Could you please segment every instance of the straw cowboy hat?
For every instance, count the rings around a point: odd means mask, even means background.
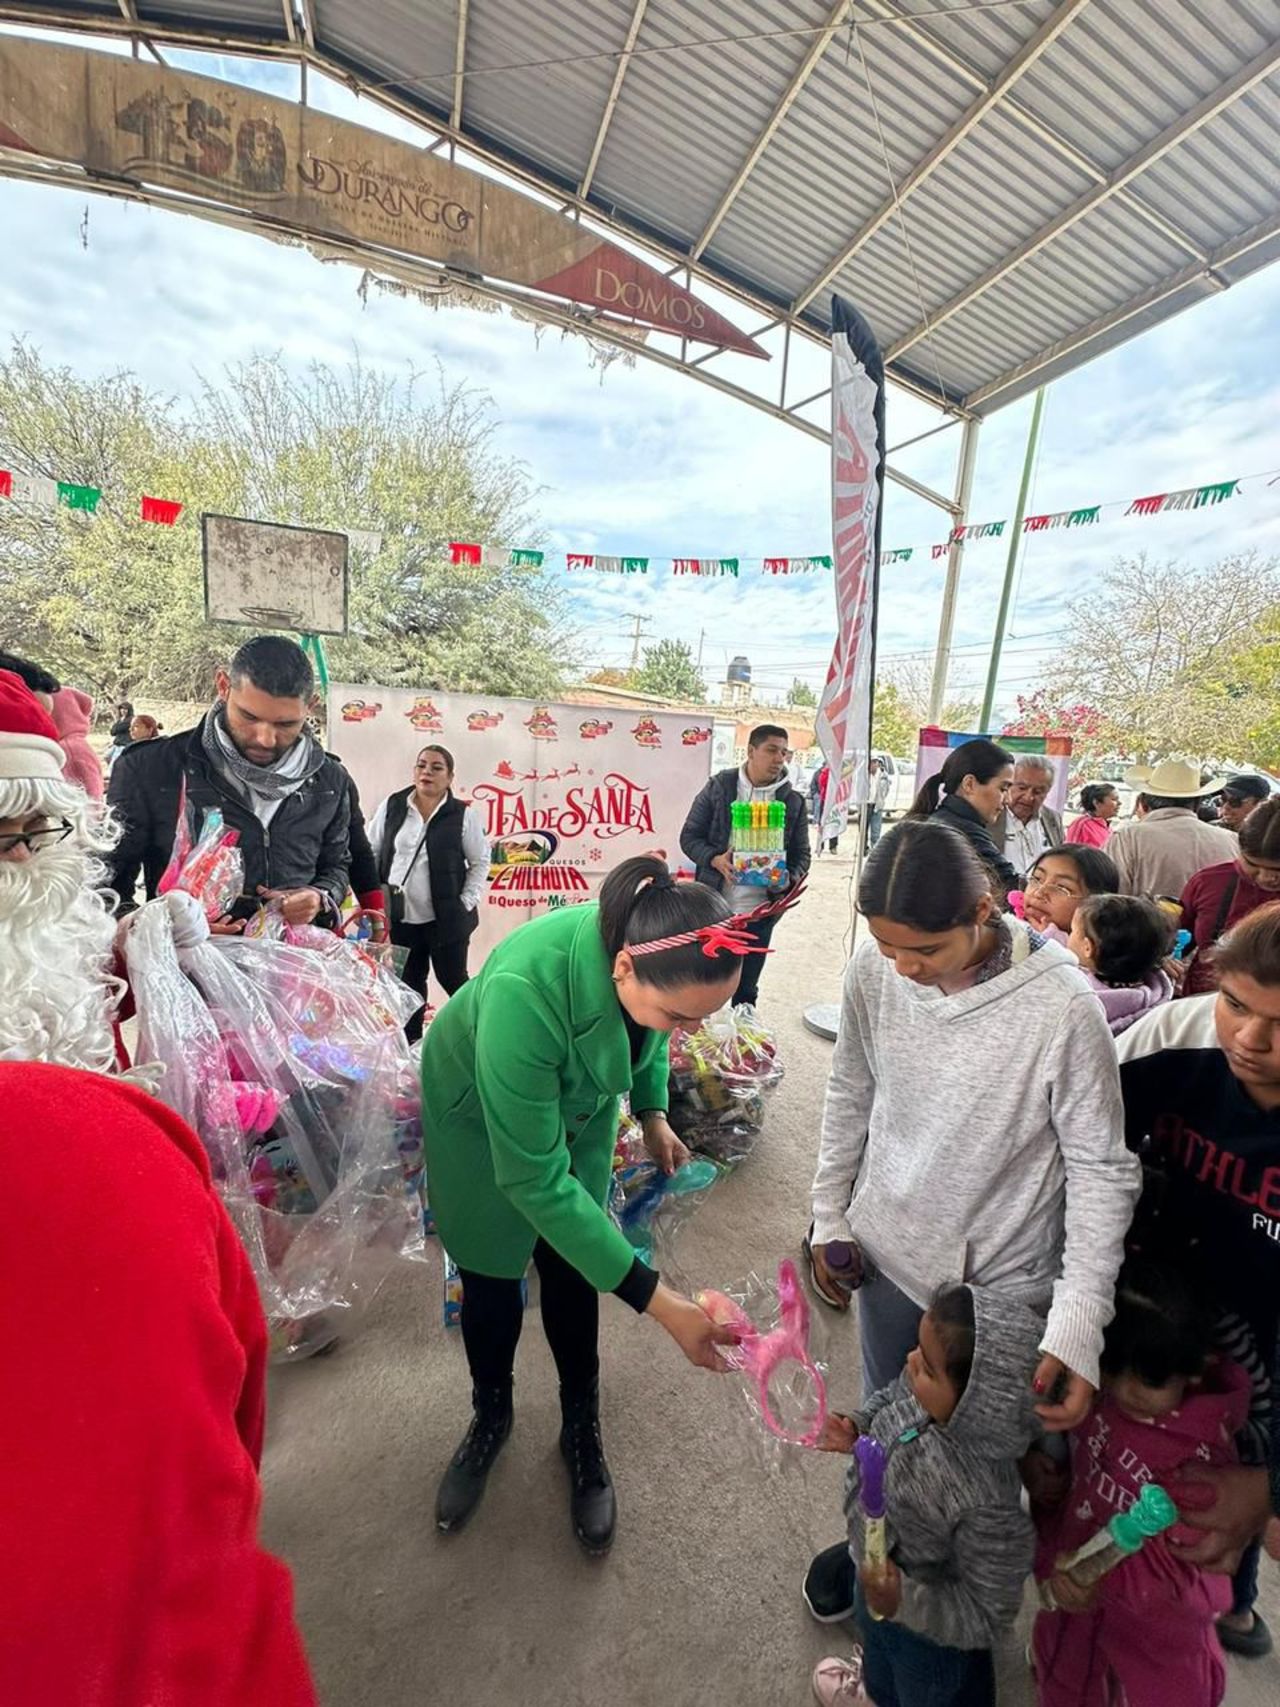
[[[1221,778],[1202,785],[1200,778],[1200,767],[1184,759],[1166,758],[1153,767],[1147,779],[1142,785],[1142,792],[1147,795],[1175,799],[1199,799],[1219,792],[1223,786]]]

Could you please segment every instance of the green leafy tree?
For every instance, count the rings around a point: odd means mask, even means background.
[[[890,679],[876,683],[873,710],[872,747],[898,755],[914,752],[920,723],[917,713],[907,702],[899,686]]]
[[[793,681],[788,697],[788,704],[793,707],[802,708],[814,708],[818,702],[815,690],[807,683],[796,677]]]
[[[705,682],[697,668],[691,648],[685,642],[666,639],[644,649],[641,665],[635,676],[634,685],[637,691],[669,698],[700,701],[705,697]]]
[[[195,401],[183,407],[146,390],[127,372],[90,380],[45,364],[31,346],[17,341],[0,365],[0,466],[102,488],[96,515],[17,504],[0,505],[0,642],[36,658],[107,703],[131,695],[202,699],[214,671],[248,632],[204,622],[199,514],[204,509],[293,524],[379,533],[380,549],[351,551],[350,634],[325,643],[334,677],[432,689],[547,697],[561,685],[574,645],[561,599],[538,571],[455,567],[447,559],[451,539],[535,542],[526,472],[495,451],[490,405],[466,387],[425,389],[418,375],[399,381],[353,363],[342,371],[317,363],[299,377],[277,355],[228,369],[220,381],[202,380]],[[173,529],[139,520],[142,494],[182,499],[185,513]]]

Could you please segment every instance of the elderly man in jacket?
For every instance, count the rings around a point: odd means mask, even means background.
[[[1195,811],[1200,800],[1219,791],[1220,783],[1201,784],[1199,768],[1183,759],[1166,758],[1154,767],[1140,797],[1146,814],[1114,829],[1106,849],[1119,870],[1122,893],[1178,899],[1193,876],[1205,867],[1234,861],[1238,848],[1237,837],[1228,830],[1201,822]]]
[[[127,907],[132,901],[141,869],[150,899],[169,859],[180,817],[184,814],[195,837],[210,811],[219,809],[228,828],[237,831],[245,868],[245,890],[232,909],[233,921],[250,917],[266,898],[278,901],[289,924],[335,924],[348,887],[351,785],[343,765],[323,750],[306,728],[315,688],[311,664],[298,645],[285,637],[268,635],[248,641],[216,676],[217,702],[197,727],[171,737],[135,744],[120,754],[111,775],[107,800],[124,827],[121,839],[107,859],[111,884]]]
[[[747,762],[740,768],[726,769],[713,775],[694,801],[680,835],[681,849],[695,863],[697,879],[726,896],[737,913],[748,913],[769,897],[763,889],[735,885],[731,853],[731,805],[737,801],[781,801],[785,806],[785,845],[789,888],[797,886],[807,874],[811,860],[808,813],[804,796],[790,784],[787,773],[788,734],[782,727],[761,724],[749,734]],[[733,1005],[756,1005],[764,955],[744,955],[742,973]],[[767,947],[778,919],[773,918],[754,923],[748,928],[761,945]]]
[[[1056,772],[1052,761],[1041,754],[1024,754],[1017,759],[1007,801],[992,827],[991,835],[997,847],[1023,877],[1027,875],[1044,852],[1063,843],[1064,832],[1061,814],[1045,804],[1055,784]]]

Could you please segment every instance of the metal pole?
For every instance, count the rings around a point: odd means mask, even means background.
[[[928,712],[929,724],[937,725],[942,717],[951,658],[951,646],[963,551],[962,541],[950,546]],[[971,417],[964,420],[957,470],[955,497],[957,508],[953,518],[953,528],[962,527],[966,521],[976,459],[980,420]]]
[[[1010,601],[1021,540],[1027,500],[1040,430],[1046,387],[1040,387],[1036,391],[1015,515],[1009,542],[1006,565],[979,726],[984,732],[988,728],[992,713]]]

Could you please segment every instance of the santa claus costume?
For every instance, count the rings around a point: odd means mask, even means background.
[[[123,986],[110,972],[115,928],[107,897],[93,886],[103,875],[97,859],[114,841],[100,807],[62,774],[65,758],[51,718],[17,675],[0,669],[0,1060],[43,1060],[109,1073],[118,1063],[111,1018]],[[5,833],[41,832],[39,846],[8,846]]]
[[[193,1132],[152,1097],[118,1080],[55,1066],[0,1062],[0,1177],[4,1179],[5,1231],[0,1243],[0,1364],[6,1372],[6,1400],[0,1411],[0,1701],[18,1707],[314,1707],[315,1696],[294,1618],[289,1572],[257,1542],[267,1332],[249,1263],[213,1187],[205,1152]]]

